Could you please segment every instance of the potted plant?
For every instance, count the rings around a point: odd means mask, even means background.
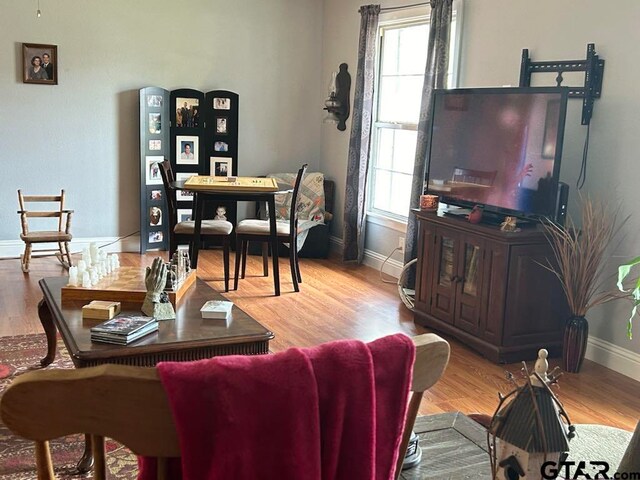
[[[588,336],[588,322],[586,318],[587,312],[594,306],[603,304],[620,296],[604,288],[602,276],[605,265],[605,253],[611,241],[628,217],[618,224],[618,209],[612,212],[605,203],[582,196],[581,201],[581,225],[577,226],[569,215],[564,226],[552,222],[544,223],[545,229],[554,253],[555,263],[551,262],[544,266],[555,274],[559,279],[566,296],[571,316],[566,322],[563,343],[563,366],[566,371],[575,373],[580,370],[585,355]]]
[[[622,282],[629,276],[633,267],[640,264],[640,257],[637,257],[632,260],[618,267],[618,279],[617,286],[620,291],[630,296],[633,303],[630,317],[628,321],[627,334],[630,340],[632,337],[632,321],[637,312],[638,308],[640,305],[640,276],[634,280],[631,288],[626,289]]]

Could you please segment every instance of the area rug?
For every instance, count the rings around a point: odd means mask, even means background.
[[[25,335],[10,337],[0,337],[0,397],[14,378],[28,371],[40,369],[40,359],[45,356],[47,350],[45,334],[39,335]],[[31,480],[37,478],[35,463],[35,451],[33,442],[14,436],[0,421],[0,480]],[[84,435],[74,435],[50,441],[50,447],[57,480],[80,479],[93,479],[92,474],[80,475],[75,472],[75,465],[82,455],[84,448]],[[116,442],[106,439],[107,459],[107,479],[132,480],[137,477],[137,458],[127,449]],[[62,368],[74,368],[65,347],[59,342],[55,360],[47,369]]]

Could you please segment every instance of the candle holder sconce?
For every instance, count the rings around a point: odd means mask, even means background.
[[[332,72],[332,76],[329,88],[329,95],[325,102],[325,109],[328,113],[324,120],[326,122],[330,122],[337,123],[337,129],[341,131],[346,130],[346,121],[349,117],[350,113],[350,105],[349,101],[351,81],[351,77],[348,71],[348,66],[345,62],[339,65],[339,72]]]

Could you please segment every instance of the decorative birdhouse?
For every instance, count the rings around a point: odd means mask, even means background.
[[[562,405],[550,388],[560,375],[555,371],[548,375],[547,350],[541,349],[534,367],[534,371],[530,376],[524,363],[525,384],[517,387],[506,396],[500,395],[500,402],[489,429],[490,450],[493,480],[540,479],[542,466],[546,462],[558,463],[566,458],[569,447],[569,441],[574,435],[574,429]]]

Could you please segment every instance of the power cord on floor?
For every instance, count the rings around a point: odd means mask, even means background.
[[[102,245],[97,246],[100,249],[109,246],[140,233],[139,230],[121,237],[119,237],[112,241]],[[37,255],[37,251],[36,250],[34,257],[39,258],[54,257],[60,253],[56,252],[41,255]],[[20,259],[22,256],[18,256],[14,257],[6,257],[0,258],[0,261]],[[73,255],[81,253],[81,251],[70,252],[70,255]],[[122,253],[121,251],[117,253]]]
[[[390,275],[383,273],[383,269],[385,265],[394,253],[399,250],[402,251],[402,247],[397,247],[392,250],[392,251],[386,258],[383,262],[379,270],[380,280],[384,283],[396,284],[397,280],[393,277]],[[394,280],[389,280],[384,278],[384,274],[388,276],[388,278],[392,278]]]

